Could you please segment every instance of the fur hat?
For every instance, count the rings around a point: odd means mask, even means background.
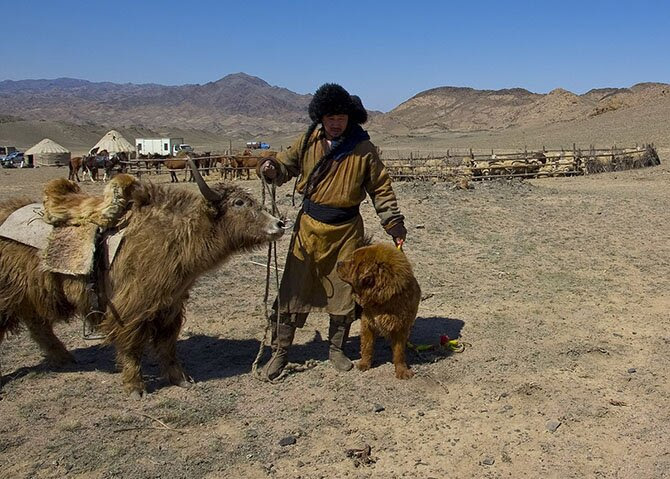
[[[367,121],[368,117],[367,112],[361,101],[360,97],[356,95],[351,95],[352,103],[352,110],[349,115],[351,121],[358,124],[363,124]]]
[[[367,113],[359,97],[350,95],[342,86],[332,83],[326,83],[318,88],[309,105],[308,112],[311,120],[315,123],[321,122],[324,115],[347,114],[352,122],[357,124],[361,124],[367,122]]]

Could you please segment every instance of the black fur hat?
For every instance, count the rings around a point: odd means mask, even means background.
[[[318,88],[309,105],[308,112],[311,120],[315,123],[321,122],[324,115],[347,114],[352,122],[357,124],[361,124],[367,122],[367,113],[358,96],[351,96],[342,86],[332,83],[326,83]]]
[[[367,112],[365,108],[362,103],[361,99],[356,95],[351,95],[352,103],[352,109],[349,115],[351,121],[358,124],[363,124],[367,121],[368,117]]]

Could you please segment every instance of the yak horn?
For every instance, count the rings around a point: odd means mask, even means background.
[[[216,202],[220,201],[221,197],[219,194],[214,191],[208,186],[198,170],[192,159],[189,157],[187,161],[200,191],[207,201],[212,202]]]

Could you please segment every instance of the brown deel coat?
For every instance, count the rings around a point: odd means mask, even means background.
[[[306,313],[312,310],[325,311],[332,314],[345,315],[353,312],[354,304],[351,294],[351,287],[340,279],[335,270],[336,263],[346,257],[362,244],[364,233],[363,221],[360,215],[345,224],[329,225],[302,214],[296,222],[280,291],[280,307],[283,313]],[[311,198],[315,203],[342,208],[359,205],[368,194],[384,228],[388,229],[404,218],[400,213],[389,175],[379,157],[377,149],[369,140],[359,143],[350,155],[338,163],[333,163],[333,168],[318,185]],[[278,184],[282,184],[291,178],[300,175],[297,185],[297,192],[302,193],[309,175],[318,161],[329,150],[321,129],[312,134],[310,145],[301,164],[298,157],[304,140],[304,135],[287,151],[279,155],[277,164],[279,168]]]

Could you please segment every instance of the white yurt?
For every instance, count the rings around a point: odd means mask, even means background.
[[[71,156],[71,152],[59,144],[48,138],[46,138],[27,150],[24,154],[24,158],[29,161],[31,156],[33,163],[37,166],[60,166],[69,164]]]
[[[90,153],[97,148],[97,151],[107,150],[110,155],[121,152],[131,153],[135,151],[135,147],[124,138],[120,133],[115,130],[110,130],[88,152]]]

